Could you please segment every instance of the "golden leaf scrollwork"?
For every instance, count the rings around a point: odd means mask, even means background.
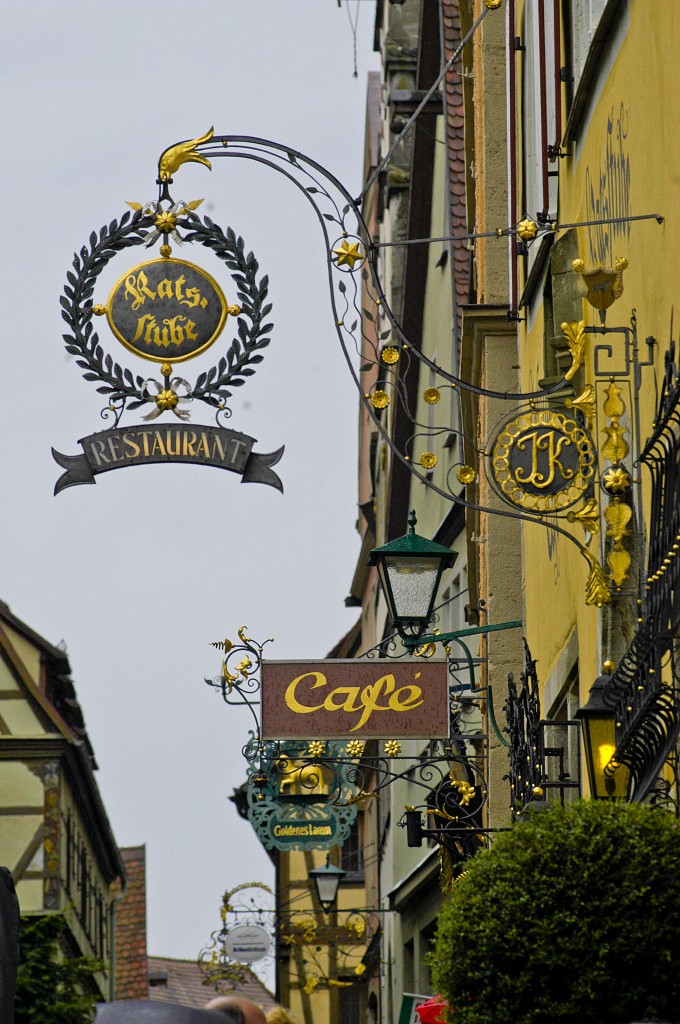
[[[567,520],[572,523],[579,523],[584,529],[586,533],[593,535],[599,533],[599,512],[597,500],[594,498],[589,498],[585,503],[583,507],[577,511],[569,511],[567,514]]]
[[[572,358],[572,363],[565,375],[565,380],[571,380],[575,375],[582,363],[587,342],[587,337],[585,333],[585,321],[576,321],[564,322],[560,325]]]
[[[588,384],[577,398],[567,398],[565,404],[568,409],[581,411],[590,422],[595,414],[595,400],[594,387],[592,384]]]
[[[351,796],[345,801],[340,801],[336,800],[332,801],[332,805],[336,807],[346,807],[361,803],[371,798],[377,798],[378,794],[373,792],[369,792],[362,790],[355,795]]]
[[[598,608],[605,604],[611,603],[611,595],[605,572],[597,559],[591,553],[584,549],[582,552],[589,564],[590,568],[590,572],[586,584],[586,604],[594,606]]]

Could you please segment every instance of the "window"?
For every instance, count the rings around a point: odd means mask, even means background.
[[[349,836],[341,848],[340,865],[347,873],[346,881],[362,881],[364,876],[363,850],[362,843],[362,825],[363,815],[358,813],[350,828]]]
[[[579,688],[577,667],[574,667],[560,696],[551,709],[548,719],[543,724],[543,758],[546,777],[546,796],[549,801],[567,804],[575,802],[580,797],[579,763],[579,724],[575,716],[579,706]]]
[[[358,986],[353,985],[346,987],[338,988],[339,1000],[339,1020],[344,1024],[361,1024],[360,1017],[360,992]]]

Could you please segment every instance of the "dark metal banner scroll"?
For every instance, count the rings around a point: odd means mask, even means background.
[[[418,662],[326,660],[314,662],[262,661],[262,715],[261,734],[263,739],[370,737],[445,738],[449,737],[449,706],[447,667],[445,662]]]
[[[282,491],[283,487],[281,480],[271,467],[277,463],[283,454],[283,447],[274,453],[260,454],[251,452],[256,439],[225,428],[206,426],[191,428],[184,424],[170,424],[162,426],[138,426],[112,429],[90,435],[78,442],[84,450],[82,455],[69,456],[52,449],[54,460],[67,471],[56,482],[54,494],[70,486],[96,483],[95,477],[102,473],[128,466],[167,462],[174,462],[207,465],[241,474],[241,483],[256,482],[270,485]]]

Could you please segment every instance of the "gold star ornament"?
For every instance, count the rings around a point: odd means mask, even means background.
[[[333,249],[332,253],[337,257],[335,261],[338,267],[347,266],[353,271],[356,263],[363,260],[364,256],[361,251],[359,242],[350,242],[346,239],[343,239],[339,246]]]
[[[622,494],[627,492],[631,487],[632,483],[630,475],[624,467],[611,467],[603,474],[602,481],[605,490],[610,494]]]
[[[517,234],[522,241],[530,241],[537,237],[538,227],[537,223],[529,219],[524,219],[517,225]]]

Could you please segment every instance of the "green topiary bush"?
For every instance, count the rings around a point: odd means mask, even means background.
[[[433,952],[428,956],[435,990],[449,999],[451,1024],[626,1024],[633,1021],[660,1020],[680,1024],[680,829],[677,821],[661,809],[584,800],[572,806],[533,813],[530,820],[496,839],[492,849],[475,856],[444,906]]]

